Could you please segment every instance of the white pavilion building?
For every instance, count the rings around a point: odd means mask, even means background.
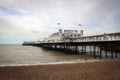
[[[82,40],[82,39],[84,35],[83,34],[83,29],[82,31],[81,29],[79,33],[78,30],[66,30],[62,31],[62,29],[59,29],[59,31],[55,33],[54,33],[47,38],[44,39],[43,42],[76,42]]]

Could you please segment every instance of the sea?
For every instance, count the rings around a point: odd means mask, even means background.
[[[84,55],[77,55],[73,54],[67,55],[62,52],[54,51],[43,49],[41,47],[29,46],[24,46],[21,44],[0,44],[0,66],[21,66],[25,65],[23,66],[28,65],[39,65],[54,64],[68,63],[83,62],[99,61],[100,60],[99,58],[95,59],[91,56],[87,55],[88,56]],[[119,59],[120,61],[120,58],[118,58]]]

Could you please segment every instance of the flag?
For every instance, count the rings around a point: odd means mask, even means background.
[[[57,23],[57,25],[60,25],[60,23]]]
[[[77,24],[80,26],[82,26],[82,24]]]

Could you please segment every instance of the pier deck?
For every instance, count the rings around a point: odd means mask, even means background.
[[[43,42],[35,44],[23,44],[25,45],[29,45],[36,46],[51,50],[60,51],[64,52],[66,54],[71,54],[69,53],[78,54],[86,55],[88,54],[93,56],[94,58],[99,57],[101,59],[103,56],[103,51],[104,53],[104,57],[108,57],[108,52],[109,52],[111,56],[110,55],[111,59],[116,58],[118,57],[118,53],[120,53],[120,33],[113,33],[111,34],[99,35],[95,36],[83,37],[82,40],[78,41],[71,41],[67,42],[63,41],[55,42]]]

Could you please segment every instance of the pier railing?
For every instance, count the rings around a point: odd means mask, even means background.
[[[79,38],[74,39],[76,40],[72,39],[72,41],[68,40],[69,41],[58,41],[61,42],[84,42],[97,41],[115,41],[120,40],[120,33],[113,33],[109,34],[103,33],[105,34],[91,36],[87,36]]]
[[[83,39],[78,40],[80,41],[111,41],[120,40],[120,33],[116,33],[106,34],[106,33],[101,35],[89,36],[83,37]]]

